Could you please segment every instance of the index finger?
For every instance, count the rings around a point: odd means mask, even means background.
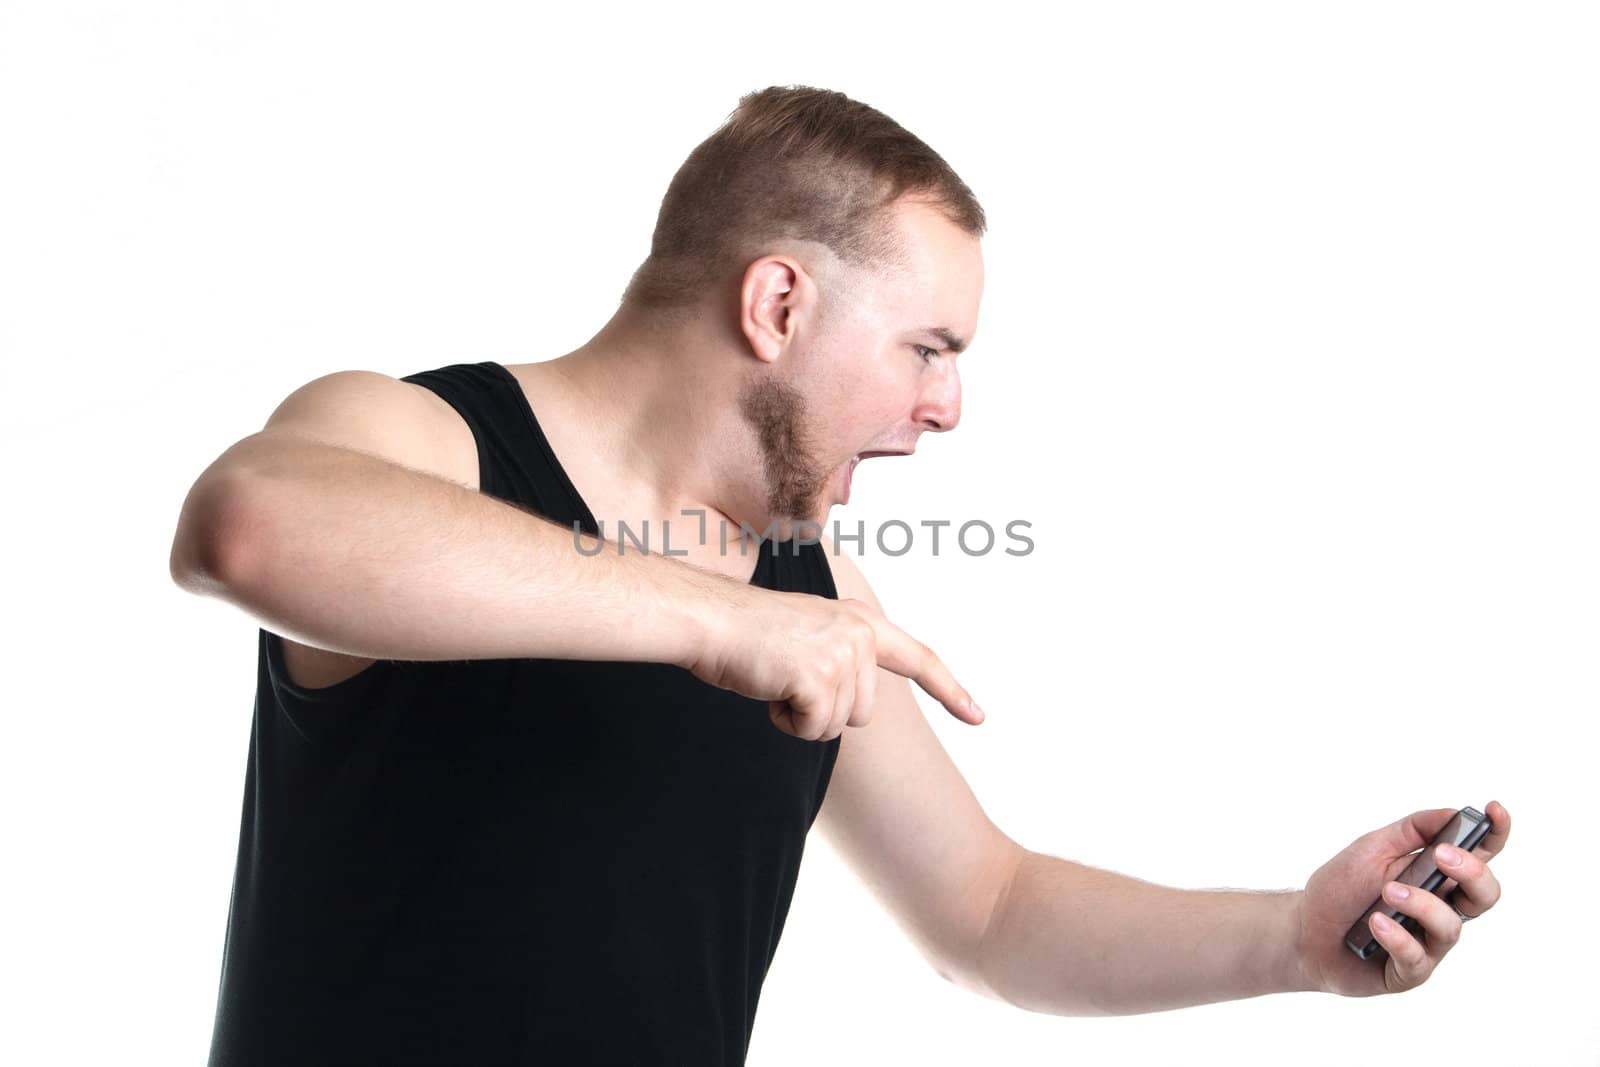
[[[877,661],[880,666],[910,679],[945,707],[952,715],[971,725],[984,722],[985,715],[964,687],[960,685],[939,657],[930,649],[885,619],[873,619],[877,640]]]

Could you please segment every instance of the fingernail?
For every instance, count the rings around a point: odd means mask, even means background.
[[[980,723],[986,717],[985,713],[975,701],[971,701],[969,704],[971,712],[975,715]]]
[[[1448,845],[1440,845],[1437,850],[1437,856],[1440,862],[1451,867],[1457,866],[1461,861],[1461,855],[1459,851],[1453,847]]]
[[[1409,895],[1409,889],[1402,884],[1395,882],[1391,882],[1385,888],[1385,895],[1395,901],[1404,901]]]
[[[1387,916],[1380,912],[1375,912],[1372,917],[1372,924],[1376,929],[1385,930],[1390,930],[1393,926],[1393,922]]]

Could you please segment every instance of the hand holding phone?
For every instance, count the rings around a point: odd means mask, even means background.
[[[1435,848],[1441,844],[1448,844],[1469,853],[1493,827],[1486,815],[1472,807],[1465,807],[1456,813],[1433,839],[1394,880],[1438,895],[1448,877],[1435,864]],[[1346,945],[1363,960],[1385,952],[1371,933],[1370,920],[1374,912],[1382,911],[1386,916],[1408,931],[1415,933],[1419,923],[1385,903],[1380,895],[1345,935]]]

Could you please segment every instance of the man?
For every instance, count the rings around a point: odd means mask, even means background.
[[[1346,930],[1452,813],[1423,810],[1360,838],[1289,894],[1173,890],[1023,849],[990,822],[913,701],[913,681],[966,724],[984,713],[936,655],[892,624],[854,564],[808,534],[849,494],[852,470],[864,458],[913,452],[921,433],[953,430],[961,414],[958,356],[974,337],[982,284],[983,209],[943,159],[889,118],[836,92],[779,86],[750,94],[672,179],[650,248],[613,319],[582,348],[546,362],[453,364],[402,378],[352,370],[311,381],[200,475],[181,513],[171,565],[181,586],[227,599],[261,619],[257,700],[212,1062],[741,1063],[812,822],[873,888],[944,978],[1029,1010],[1062,1014],[1147,1011],[1299,988],[1362,995],[1415,987],[1500,894],[1486,861],[1506,844],[1510,815],[1491,803],[1492,834],[1469,855],[1439,853],[1455,892],[1390,898],[1425,936],[1374,920],[1385,960],[1361,961],[1343,945]],[[623,527],[656,533],[655,549],[624,551]]]

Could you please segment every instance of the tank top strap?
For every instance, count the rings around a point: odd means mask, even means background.
[[[513,374],[496,361],[460,363],[409,374],[400,380],[426,387],[448,402],[470,427],[478,448],[480,490],[532,511],[569,528],[576,521],[586,533],[597,534],[597,522],[562,469],[530,409],[525,393]]]

